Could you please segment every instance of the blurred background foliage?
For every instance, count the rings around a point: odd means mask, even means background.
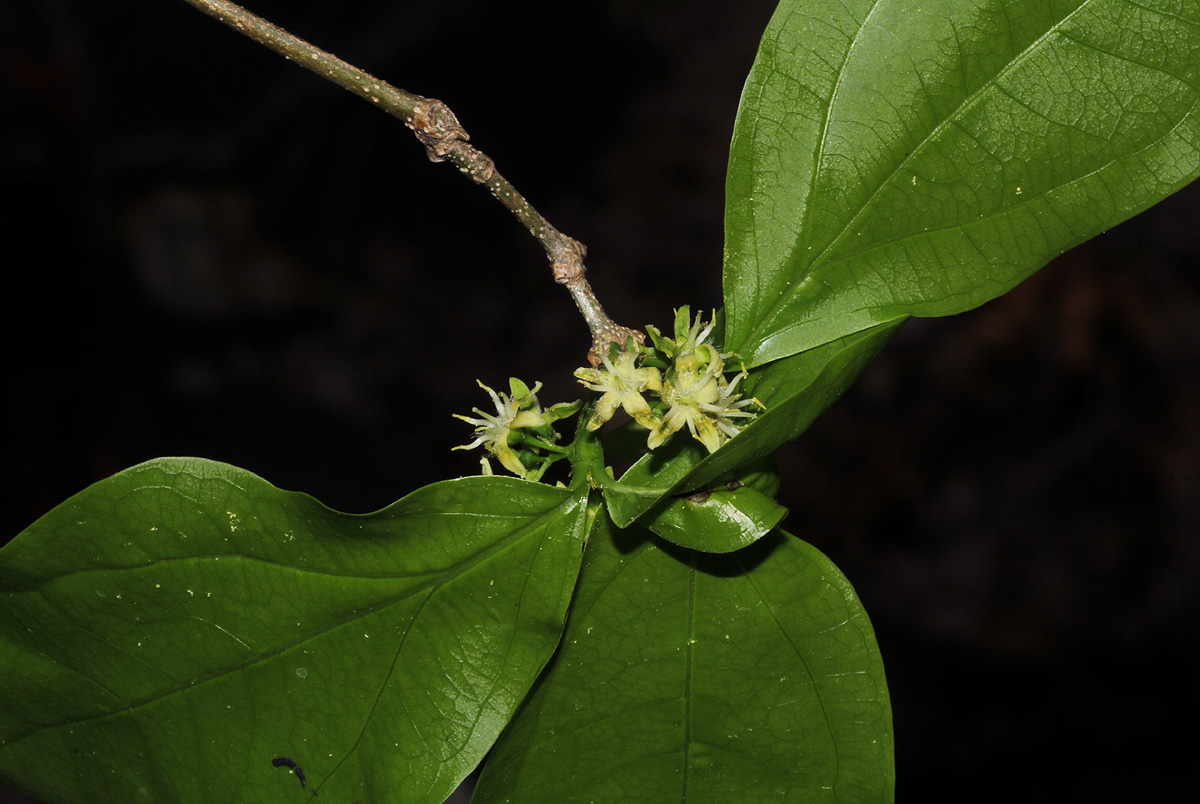
[[[473,455],[449,450],[469,437],[450,415],[483,403],[474,378],[500,388],[509,374],[544,382],[546,403],[580,396],[570,371],[583,362],[588,334],[536,245],[495,201],[444,165],[431,165],[403,125],[177,2],[86,3],[81,0],[25,0],[0,6],[0,198],[8,377],[2,445],[5,539],[86,484],[153,456],[188,454],[230,461],[345,511],[373,511],[426,482],[477,471]],[[1200,187],[1193,187],[1066,256],[1004,298],[956,319],[911,322],[847,396],[780,457],[788,528],[819,546],[854,580],[878,629],[895,706],[900,801],[1189,802],[1200,781],[1200,311]],[[741,84],[773,6],[771,0],[597,0],[551,3],[256,0],[251,9],[401,87],[449,102],[478,145],[558,227],[589,245],[592,283],[614,317],[627,324],[669,326],[673,305],[719,306],[724,163]]]

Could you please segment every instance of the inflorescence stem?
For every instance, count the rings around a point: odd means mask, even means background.
[[[531,233],[543,246],[551,263],[554,279],[567,288],[587,323],[594,341],[587,357],[593,365],[600,365],[600,353],[614,342],[623,350],[629,337],[641,344],[644,340],[643,333],[617,324],[605,313],[585,277],[585,246],[556,229],[497,171],[492,159],[468,143],[469,136],[446,104],[401,90],[327,52],[316,47],[228,0],[184,0],[189,4],[234,28],[256,41],[367,100],[403,121],[425,147],[431,162],[449,161],[472,180],[485,186]]]

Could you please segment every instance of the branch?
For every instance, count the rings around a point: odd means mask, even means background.
[[[645,336],[639,331],[621,326],[607,316],[586,279],[583,259],[587,250],[583,244],[558,231],[497,171],[492,159],[468,143],[469,136],[446,103],[401,90],[308,43],[228,0],[184,0],[189,4],[245,34],[252,39],[365,99],[402,120],[424,146],[431,162],[449,161],[470,179],[485,186],[530,232],[543,246],[551,263],[554,280],[567,288],[589,327],[594,341],[587,357],[594,366],[601,363],[600,355],[613,342],[623,350],[629,337],[642,344]]]

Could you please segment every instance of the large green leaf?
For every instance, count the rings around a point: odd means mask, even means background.
[[[583,804],[590,802],[717,804],[864,803],[891,802],[894,776],[890,706],[880,656],[868,618],[846,578],[817,549],[778,531],[741,552],[715,557],[671,547],[636,526],[621,531],[600,518],[588,542],[580,585],[560,651],[489,756],[473,804]]]
[[[482,758],[557,645],[581,559],[586,506],[580,493],[513,479],[476,477],[431,485],[372,515],[334,513],[306,495],[282,491],[243,470],[199,459],[168,459],[143,464],[99,483],[57,507],[0,551],[0,774],[50,802],[259,802],[295,800],[304,795],[298,779],[272,761],[283,756],[302,768],[309,791],[330,802],[441,802]]]
[[[947,315],[972,308],[1006,291],[1055,256],[1173,193],[1200,173],[1200,3],[1185,0],[782,0],[770,24],[746,86],[735,129],[727,184],[725,285],[728,345],[756,366],[902,315]]]

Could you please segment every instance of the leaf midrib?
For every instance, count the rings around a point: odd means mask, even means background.
[[[564,516],[580,503],[579,497],[571,496],[555,507],[539,515],[524,527],[466,559],[448,568],[440,580],[434,580],[409,588],[402,594],[365,609],[359,609],[325,625],[267,651],[214,671],[199,679],[180,683],[127,704],[122,708],[75,719],[65,719],[45,724],[20,732],[0,745],[0,751],[42,732],[67,726],[85,724],[130,713],[181,692],[200,687],[274,658],[306,642],[401,603],[427,590],[434,594],[437,588],[464,574],[493,556],[499,554],[529,534],[542,520]],[[43,655],[47,660],[78,674],[90,682],[96,683],[73,668],[52,657]]]
[[[734,554],[738,566],[762,602],[773,623],[794,653],[804,671],[821,711],[822,719],[830,744],[833,748],[834,761],[833,778],[830,789],[835,790],[840,777],[841,767],[841,757],[823,695],[808,661],[789,631],[781,621],[767,595],[759,585],[753,574],[738,555]]]
[[[840,243],[902,169],[936,136],[950,123],[972,107],[983,95],[993,89],[999,79],[1011,71],[1062,26],[1093,1],[1081,0],[1080,4],[1052,26],[1012,59],[990,79],[969,95],[949,114],[944,117],[894,168],[877,186],[829,243],[808,262],[808,269],[800,281],[789,285],[790,290],[779,295],[766,315],[759,317],[758,321],[747,333],[744,343],[754,343],[767,326],[823,266],[822,259]],[[820,163],[816,162],[808,190],[810,201],[806,206],[806,222],[804,228],[803,243],[808,244],[811,227],[811,197],[815,191],[820,177]],[[836,86],[841,85],[853,46],[866,26],[870,16],[883,0],[877,0],[856,33],[839,70]],[[836,88],[827,106],[819,150],[823,154],[826,136],[836,94]],[[798,253],[801,243],[799,238],[792,254]]]

